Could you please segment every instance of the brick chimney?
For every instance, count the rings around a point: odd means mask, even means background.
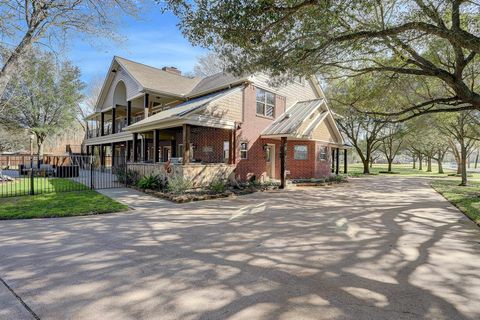
[[[181,75],[181,71],[175,67],[172,66],[168,67],[166,66],[162,68],[162,70],[176,75]]]

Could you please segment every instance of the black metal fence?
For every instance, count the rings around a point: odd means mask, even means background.
[[[62,192],[123,187],[125,185],[121,181],[122,174],[126,169],[125,162],[120,159],[113,159],[107,155],[102,162],[98,156],[86,156],[82,155],[62,156],[44,156],[40,161],[37,157],[21,156],[0,155],[0,198],[56,192]]]

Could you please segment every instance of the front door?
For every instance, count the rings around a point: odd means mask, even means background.
[[[268,178],[273,179],[275,178],[275,145],[270,145],[270,144],[266,146],[266,174]]]

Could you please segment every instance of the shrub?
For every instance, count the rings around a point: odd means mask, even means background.
[[[174,175],[168,179],[167,190],[172,193],[176,194],[180,194],[183,193],[189,189],[192,188],[193,183],[189,180],[180,175]]]
[[[348,177],[345,175],[336,175],[332,174],[326,178],[326,181],[331,182],[342,182],[347,181]]]
[[[214,180],[209,184],[208,189],[213,193],[224,193],[227,188],[227,184],[225,181],[221,180]]]
[[[119,168],[115,169],[114,174],[116,175],[118,182],[129,185],[136,185],[140,179],[140,176],[138,172],[130,169],[129,170],[128,168],[126,172],[124,168]]]
[[[159,175],[151,175],[143,177],[138,181],[137,186],[142,189],[146,189],[159,190],[164,188],[164,182],[161,176]]]

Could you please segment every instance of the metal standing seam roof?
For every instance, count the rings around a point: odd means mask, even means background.
[[[276,120],[268,127],[262,132],[262,135],[278,135],[287,134],[285,135],[295,134],[297,130],[310,114],[320,106],[324,101],[323,99],[313,99],[315,100],[302,101],[298,102],[288,109]]]
[[[162,111],[131,125],[126,128],[128,129],[133,129],[165,120],[171,118],[181,117],[208,105],[208,104],[229,94],[242,89],[239,87],[233,88],[217,92],[197,98],[184,102],[169,109]]]

